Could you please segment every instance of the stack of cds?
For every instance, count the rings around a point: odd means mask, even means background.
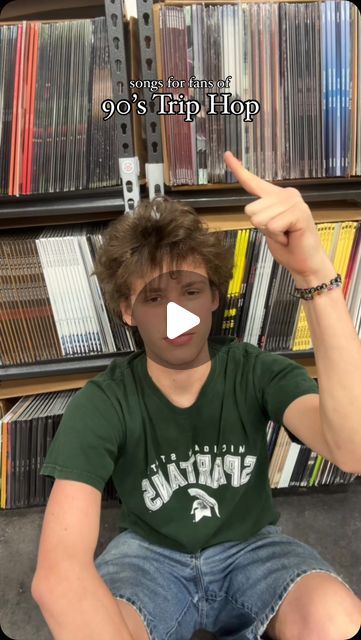
[[[89,20],[77,20],[51,23],[25,22],[18,25],[0,27],[0,194],[11,195],[68,191],[109,186],[120,183],[116,159],[119,155],[115,130],[115,118],[104,121],[100,103],[112,96],[112,89],[106,24],[105,17]]]

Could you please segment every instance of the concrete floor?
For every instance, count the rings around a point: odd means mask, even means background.
[[[281,512],[280,524],[285,534],[293,536],[314,547],[333,566],[360,598],[361,596],[361,477],[341,492],[332,492],[327,488],[298,495],[275,495],[275,508]],[[2,630],[13,640],[51,640],[51,635],[39,609],[30,594],[30,586],[35,567],[39,538],[45,508],[33,508],[0,512],[0,623]],[[111,505],[106,503],[102,509],[101,530],[96,552],[96,557],[117,533],[119,506],[114,501]],[[0,632],[0,640],[4,637]]]

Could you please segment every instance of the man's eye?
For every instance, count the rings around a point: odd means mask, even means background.
[[[147,304],[148,303],[154,303],[160,300],[161,298],[161,296],[153,296],[146,299]]]
[[[187,294],[197,294],[201,292],[198,290],[189,290],[188,289]]]

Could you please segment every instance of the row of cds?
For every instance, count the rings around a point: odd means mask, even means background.
[[[27,363],[72,356],[82,356],[119,351],[133,351],[136,347],[132,333],[107,309],[96,277],[92,275],[97,248],[102,241],[103,225],[73,225],[75,226],[49,228],[42,231],[24,231],[1,235],[0,243],[0,260],[2,267],[0,274],[0,332],[1,336],[0,359],[3,365]]]
[[[3,265],[0,274],[0,364],[7,366],[69,357],[135,351],[140,345],[136,336],[108,309],[97,278],[92,275],[97,249],[101,245],[105,224],[86,224],[7,233],[0,236],[0,260]],[[224,335],[235,336],[266,351],[298,351],[312,349],[311,336],[302,303],[294,296],[295,284],[289,272],[273,259],[264,236],[256,228],[239,230],[221,231],[224,243],[234,248],[234,265],[233,276],[214,314],[211,335]],[[316,225],[323,247],[343,281],[343,293],[357,333],[361,336],[361,222],[320,223]]]
[[[65,409],[77,390],[69,390],[22,397],[0,420],[0,507],[4,509],[45,505],[54,482],[54,478],[40,474],[47,452],[58,428]],[[304,445],[292,442],[286,431],[282,426],[270,421],[267,426],[267,435],[269,462],[269,479],[271,488],[318,486],[325,484],[348,484],[355,478],[355,474],[343,472],[333,464]],[[107,500],[118,498],[111,477],[104,487],[103,498]]]
[[[176,111],[163,116],[163,153],[165,157],[165,182],[174,186],[234,182],[234,178],[223,163],[223,153],[228,148],[242,159],[246,168],[266,179],[308,178],[361,175],[361,16],[355,5],[345,0],[327,0],[311,2],[258,2],[207,6],[203,4],[176,6],[155,6],[156,32],[160,34],[157,82],[163,81],[162,91],[171,93],[174,100],[198,101],[199,112],[190,123]],[[116,133],[117,114],[105,121],[101,103],[113,97],[105,18],[45,23],[34,21],[0,27],[0,196],[79,190],[119,184],[118,162],[120,146]],[[243,105],[252,100],[260,104],[260,111],[247,121],[245,111],[232,114],[229,104],[235,101]],[[210,113],[210,92],[223,104]],[[171,76],[183,86],[166,85]],[[138,126],[145,125],[142,116],[138,116]]]
[[[267,434],[269,465],[269,480],[271,488],[301,488],[316,486],[344,484],[349,484],[358,475],[345,472],[322,456],[301,443],[294,443],[283,426],[270,421],[267,426]]]
[[[50,494],[55,479],[39,474],[51,442],[57,430],[66,407],[76,392],[75,390],[54,393],[48,393],[23,397],[4,415],[0,415],[0,508],[8,508],[45,505]],[[117,498],[114,487],[110,479],[104,488],[103,495],[104,500]]]
[[[233,277],[229,285],[227,295],[218,309],[213,329],[216,334],[234,335],[267,351],[293,351],[308,350],[312,348],[311,335],[302,303],[295,296],[295,285],[291,273],[274,260],[268,248],[266,237],[255,229],[236,230],[226,231],[226,242],[235,248],[235,267]],[[361,337],[361,222],[348,221],[333,223],[320,223],[316,225],[322,245],[335,268],[336,272],[341,274],[343,281],[343,293],[356,331]]]
[[[110,186],[120,182],[116,159],[118,153],[114,118],[104,122],[100,103],[112,96],[112,89],[106,23],[105,18],[48,23],[30,22],[0,27],[0,194],[11,195],[43,193]]]
[[[163,149],[167,159],[169,174],[165,180],[172,185],[234,182],[234,176],[224,167],[223,154],[228,148],[242,160],[246,168],[266,179],[277,179],[361,175],[361,16],[355,4],[342,0],[327,0],[323,2],[257,2],[210,6],[195,4],[181,7],[161,5],[158,13],[161,38],[161,78],[186,79],[185,86],[167,88],[175,99],[196,100],[202,107],[191,122],[186,122],[184,114],[164,117]],[[253,100],[259,103],[260,111],[247,122],[245,104]],[[244,110],[236,102],[237,113],[233,113],[229,105],[232,100],[243,102]],[[213,100],[221,103],[214,113]],[[232,78],[230,84],[218,86],[228,78]]]

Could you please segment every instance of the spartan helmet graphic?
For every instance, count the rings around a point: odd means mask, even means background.
[[[213,506],[218,517],[220,517],[218,508],[218,504],[216,500],[209,496],[203,490],[193,488],[188,490],[191,496],[196,496],[198,499],[193,502],[191,513],[195,516],[193,522],[198,522],[201,518],[205,516],[212,517],[212,513],[211,509]]]

